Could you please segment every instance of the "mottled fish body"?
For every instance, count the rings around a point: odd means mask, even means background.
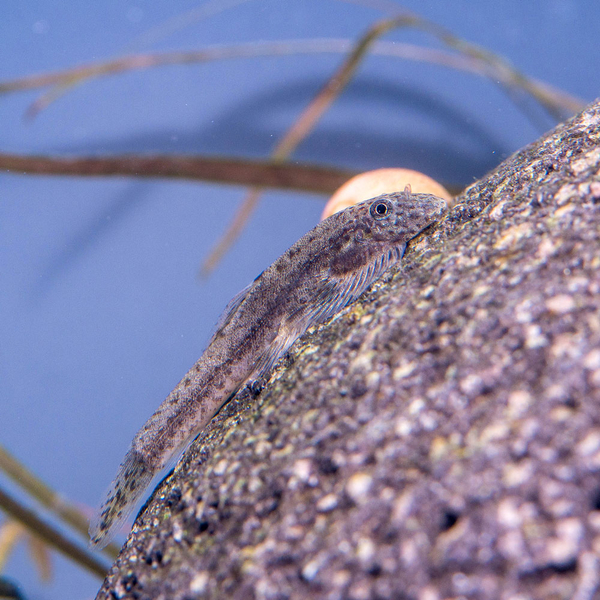
[[[95,520],[90,527],[91,544],[101,548],[108,543],[157,474],[194,439],[226,402],[248,381],[263,379],[295,340],[311,326],[324,321],[355,300],[386,270],[401,259],[408,242],[440,217],[446,209],[446,201],[428,194],[405,193],[387,194],[348,208],[327,218],[305,235],[231,301],[204,353],[135,436]]]

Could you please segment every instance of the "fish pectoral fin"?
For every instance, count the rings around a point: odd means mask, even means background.
[[[264,352],[258,358],[254,369],[249,378],[255,380],[265,378],[278,360],[309,327],[323,322],[335,315],[343,308],[361,296],[370,285],[391,265],[400,260],[407,245],[403,244],[383,252],[379,258],[356,270],[339,275],[328,274],[322,276],[310,302],[301,305],[283,319],[275,336]]]
[[[346,275],[339,277],[323,276],[311,303],[297,308],[290,317],[290,321],[296,322],[297,338],[301,335],[311,326],[325,322],[362,293],[363,287],[360,274]]]
[[[391,265],[400,261],[406,248],[406,243],[388,249],[375,261],[369,262],[360,268],[338,275],[330,273],[322,277],[322,284],[313,304],[310,308],[312,315],[312,324],[324,322],[340,311],[344,307],[358,299]]]
[[[309,327],[324,322],[357,297],[356,282],[348,277],[338,279],[328,278],[323,280],[321,288],[311,303],[297,308],[294,312],[287,316],[280,325],[276,336],[259,357],[249,378],[251,380],[265,379],[276,363],[298,338],[304,334]],[[358,290],[358,296],[364,291],[364,286]]]

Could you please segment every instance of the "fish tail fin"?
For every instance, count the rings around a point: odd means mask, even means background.
[[[121,526],[147,488],[156,473],[156,469],[149,465],[143,455],[132,448],[130,448],[121,465],[117,476],[110,486],[98,511],[89,528],[91,546],[100,549],[107,545]]]

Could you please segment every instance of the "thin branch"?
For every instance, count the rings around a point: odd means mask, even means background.
[[[0,526],[0,573],[4,571],[6,563],[16,544],[26,533],[27,530],[19,523],[13,520],[5,520]]]
[[[108,565],[96,558],[63,536],[60,532],[50,525],[44,522],[32,511],[24,507],[0,488],[0,508],[13,518],[21,523],[36,536],[75,562],[100,578],[104,578],[108,570]]]
[[[81,534],[84,538],[88,540],[88,529],[89,525],[87,517],[78,509],[54,491],[45,483],[30,471],[19,461],[8,452],[4,447],[0,445],[0,469],[34,498]],[[113,560],[118,555],[119,549],[114,543],[104,549],[105,553]]]
[[[36,89],[53,85],[67,84],[71,82],[145,69],[184,64],[194,64],[222,60],[245,58],[290,56],[301,54],[346,54],[354,48],[355,42],[349,39],[329,38],[274,41],[211,46],[195,51],[182,51],[138,54],[107,61],[86,64],[56,72],[37,74],[0,82],[0,93],[9,93]],[[437,64],[448,67],[478,73],[482,72],[479,61],[445,51],[406,43],[378,41],[371,48],[371,54],[376,55]]]
[[[0,82],[0,93],[9,93],[49,86],[58,86],[32,104],[27,111],[28,116],[33,116],[65,92],[67,88],[88,79],[132,71],[181,64],[193,64],[219,60],[260,57],[272,57],[302,54],[346,54],[352,50],[354,43],[348,39],[325,38],[321,39],[293,40],[274,42],[255,42],[236,45],[209,47],[196,51],[139,54],[99,63],[92,63],[52,73],[37,74],[11,80]],[[455,54],[447,51],[399,42],[376,41],[370,47],[369,54],[434,64],[479,75],[514,86],[522,85],[534,97],[543,99],[544,105],[550,104],[553,111],[559,110],[574,113],[584,105],[583,101],[535,78],[513,77],[514,69],[503,64],[501,68],[471,54]]]
[[[36,535],[29,531],[27,533],[28,549],[31,560],[36,565],[40,579],[44,582],[49,582],[52,578],[52,563],[51,548]]]
[[[351,79],[371,44],[379,37],[394,27],[399,26],[405,20],[401,18],[381,21],[370,28],[358,41],[342,64],[317,95],[310,103],[277,145],[272,155],[274,159],[280,161],[285,159],[292,153],[302,140],[306,138],[321,117],[341,93]]]
[[[539,85],[518,70],[506,60],[482,47],[464,40],[438,24],[413,14],[406,13],[399,18],[406,21],[408,25],[432,35],[449,47],[464,55],[480,61],[488,67],[488,72],[483,74],[499,84],[510,92],[519,88],[529,93],[558,121],[561,117],[561,110],[568,110],[574,113],[582,107],[582,102],[576,107],[577,99],[569,98],[567,94],[561,93],[561,97],[556,97],[545,84]],[[568,105],[562,105],[563,100],[567,100]]]
[[[123,155],[104,157],[61,158],[45,156],[28,156],[4,153],[0,153],[0,170],[7,170],[19,174],[73,175],[80,176],[117,176],[154,177],[199,180],[211,182],[249,186],[257,185],[275,188],[323,194],[329,194],[358,172],[332,167],[321,167],[312,165],[278,164],[268,161],[183,155],[161,155],[141,156]]]

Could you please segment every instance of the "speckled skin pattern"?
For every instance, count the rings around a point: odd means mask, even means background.
[[[600,595],[600,106],[596,104],[512,157],[467,190],[433,230],[411,242],[399,272],[388,271],[365,296],[298,341],[257,400],[241,392],[207,427],[141,514],[128,541],[97,598],[275,600],[322,600],[563,599],[590,600]]]
[[[107,543],[146,489],[153,477],[196,436],[240,387],[249,380],[262,380],[288,348],[312,325],[322,322],[356,299],[388,268],[400,260],[409,241],[440,217],[447,208],[446,201],[428,194],[410,194],[408,187],[405,192],[383,195],[340,212],[320,223],[291,247],[230,304],[205,352],[136,435],[90,531],[92,544],[102,547]]]

